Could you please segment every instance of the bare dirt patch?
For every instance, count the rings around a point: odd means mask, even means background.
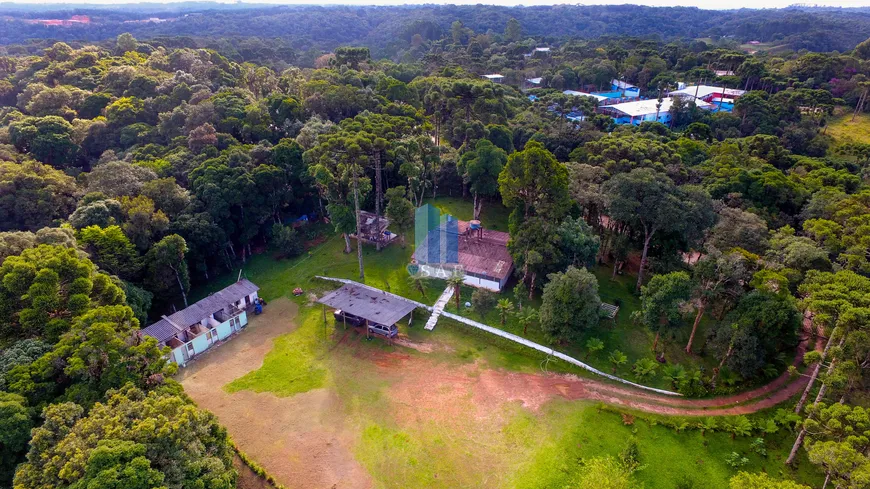
[[[418,351],[424,353],[432,353],[434,350],[434,346],[430,343],[422,343],[414,342],[406,338],[400,337],[394,339],[394,344],[400,346]]]
[[[263,358],[271,350],[274,337],[293,331],[297,305],[285,298],[269,302],[264,315],[250,318],[250,325],[241,333],[183,370],[178,376],[187,393],[202,407],[215,413],[239,446],[284,485],[295,488],[340,488],[363,489],[371,487],[370,477],[353,456],[351,449],[352,436],[338,414],[339,399],[327,389],[319,389],[287,398],[279,398],[269,393],[256,393],[245,391],[229,394],[222,389],[225,384],[262,366]]]

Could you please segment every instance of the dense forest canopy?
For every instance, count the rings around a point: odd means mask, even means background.
[[[261,37],[280,38],[299,52],[312,48],[330,50],[343,43],[368,46],[376,56],[397,56],[402,50],[402,44],[418,34],[426,41],[436,40],[449,31],[452,23],[457,20],[478,33],[501,33],[508,19],[517,18],[527,35],[553,38],[587,38],[628,35],[663,40],[724,37],[740,44],[751,41],[772,42],[793,50],[804,49],[815,51],[848,51],[865,39],[870,27],[870,12],[864,9],[799,8],[756,10],[706,10],[690,7],[650,7],[633,5],[601,6],[568,5],[523,7],[475,6],[308,6],[222,5],[202,2],[163,6],[140,5],[111,10],[92,6],[19,6],[8,4],[0,8],[4,26],[0,35],[0,44],[19,43],[32,39],[100,41],[128,31],[139,38],[184,36],[219,39],[238,37],[240,24]],[[32,19],[67,19],[74,15],[90,16],[90,24],[74,24],[63,27],[26,22]],[[148,19],[163,19],[158,24]]]
[[[833,121],[866,121],[870,78],[870,16],[861,10],[712,11],[627,7],[290,7],[199,11],[166,23],[122,23],[132,17],[163,13],[74,9],[60,12],[17,9],[4,20],[0,65],[0,410],[0,486],[31,487],[116,487],[231,488],[236,482],[228,436],[213,416],[196,408],[171,377],[177,369],[153,338],[138,334],[140,327],[187,304],[190,291],[270,248],[282,258],[302,255],[319,228],[295,228],[296,219],[316,220],[351,253],[364,209],[389,218],[402,238],[413,228],[413,209],[428,198],[449,195],[470,200],[476,219],[488,205],[506,210],[517,303],[540,299],[540,309],[519,308],[524,328],[537,327],[551,344],[564,345],[601,326],[599,280],[587,268],[596,262],[613,266],[613,277],[630,269],[638,307],[631,320],[654,340],[653,355],[631,367],[639,380],[657,371],[661,347],[689,334],[684,350],[713,362],[708,370],[669,366],[672,388],[687,396],[722,395],[753,387],[788,370],[802,336],[817,334],[826,348],[806,355],[810,386],[785,424],[797,434],[793,455],[805,449],[811,463],[839,487],[867,487],[867,371],[870,366],[870,141],[829,134]],[[658,109],[677,86],[701,82],[740,91],[730,110],[675,98],[664,122],[622,123],[598,110],[596,99],[564,92],[610,90],[613,79],[631,84]],[[478,290],[471,298],[477,313],[497,308],[503,325],[515,304]],[[91,24],[56,27],[24,22],[45,16],[92,15]],[[779,50],[748,53],[738,41],[780,42]],[[240,25],[265,37],[225,38]],[[613,350],[609,358],[616,367],[626,363],[625,354]],[[360,277],[364,276],[364,253],[356,243]],[[716,319],[701,335],[698,325],[710,316]],[[803,316],[814,319],[815,331],[804,330]],[[503,74],[502,84],[480,77]]]

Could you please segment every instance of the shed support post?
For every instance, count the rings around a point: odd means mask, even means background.
[[[323,323],[326,324],[326,314],[325,309],[326,311],[326,305],[324,304],[322,304],[322,313]]]
[[[408,322],[408,326],[411,327],[413,319],[413,311],[414,313],[413,309],[410,314],[409,320]]]

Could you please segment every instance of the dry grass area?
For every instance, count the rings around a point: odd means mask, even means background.
[[[870,114],[866,113],[861,113],[853,123],[852,118],[853,114],[851,110],[838,111],[830,121],[826,129],[826,133],[834,138],[837,143],[847,143],[851,142],[864,143],[870,143]]]
[[[326,389],[317,389],[291,397],[281,398],[269,393],[240,392],[229,394],[222,387],[232,381],[260,368],[266,355],[272,348],[274,339],[295,329],[296,304],[283,297],[269,303],[263,315],[251,318],[250,325],[245,331],[185,369],[177,376],[187,393],[202,407],[215,413],[237,443],[253,458],[288,487],[311,488],[337,487],[354,489],[371,487],[369,476],[352,454],[348,433],[340,416],[336,416],[338,400],[334,393]]]

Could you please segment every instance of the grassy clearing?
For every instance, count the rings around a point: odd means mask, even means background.
[[[591,270],[599,280],[599,291],[602,301],[620,305],[620,310],[615,320],[603,320],[597,329],[583,334],[579,340],[570,344],[558,345],[558,349],[603,371],[614,372],[608,357],[613,350],[621,350],[630,361],[615,371],[617,375],[655,387],[669,389],[673,388],[669,381],[659,376],[645,379],[637,379],[631,370],[633,363],[642,358],[654,358],[651,349],[654,338],[653,333],[631,321],[631,314],[640,308],[640,298],[634,293],[635,281],[634,276],[618,276],[612,279],[612,269],[606,266],[597,266]],[[469,318],[497,326],[505,330],[543,344],[549,344],[541,331],[533,327],[524,332],[515,316],[509,315],[502,326],[498,311],[494,310],[483,317],[467,308],[463,304],[470,302],[474,288],[463,287],[460,299],[461,306],[458,313]],[[660,341],[660,348],[664,348],[665,356],[669,363],[678,363],[687,367],[711,369],[716,360],[694,354],[690,355],[683,351],[690,331],[684,328],[673,336],[664,335]],[[696,353],[702,350],[706,331],[715,323],[708,314],[701,323],[693,349]],[[590,355],[585,346],[586,342],[593,337],[604,341],[605,349]],[[540,307],[540,296],[536,295],[532,302],[524,298],[523,306]],[[513,284],[501,295],[515,301]],[[457,313],[455,301],[451,301],[446,310]],[[432,280],[442,287],[445,282]]]
[[[826,133],[834,138],[837,143],[847,143],[851,142],[860,143],[870,143],[870,114],[866,113],[860,113],[854,122],[852,120],[852,110],[841,110],[829,121],[826,129]]]
[[[517,405],[508,404],[492,414],[498,421],[470,418],[449,424],[453,426],[427,421],[396,428],[394,421],[378,422],[370,421],[363,429],[357,451],[357,457],[378,482],[378,487],[407,487],[450,488],[465,487],[498,488],[512,487],[511,479],[517,467],[530,457],[542,440],[542,434],[532,431],[538,419]]]
[[[617,456],[631,438],[638,443],[643,469],[637,473],[637,479],[649,488],[664,488],[683,487],[692,488],[727,487],[727,480],[737,471],[725,464],[725,458],[734,451],[750,460],[741,470],[764,471],[777,476],[785,476],[805,482],[819,483],[818,476],[808,463],[801,463],[796,473],[786,469],[783,463],[792,435],[783,431],[766,439],[767,455],[763,456],[749,449],[753,438],[748,437],[733,439],[726,433],[708,433],[704,436],[699,430],[689,430],[681,433],[654,423],[638,419],[628,426],[620,415],[598,410],[590,404],[565,401],[552,401],[540,418],[531,422],[535,429],[544,429],[547,433],[546,442],[538,446],[533,456],[518,471],[512,488],[565,488],[577,475],[580,461],[589,457],[606,455]]]
[[[583,402],[553,401],[539,415],[515,406],[504,410],[509,420],[497,431],[484,434],[476,432],[473,439],[445,433],[432,426],[423,425],[398,429],[370,421],[363,429],[357,457],[384,487],[498,487],[522,489],[560,489],[571,486],[578,476],[581,461],[587,458],[608,455],[616,457],[632,438],[637,441],[643,466],[635,478],[649,488],[698,488],[727,487],[728,481],[737,471],[724,461],[734,451],[750,461],[739,470],[765,471],[776,476],[818,485],[821,480],[804,459],[796,472],[785,468],[783,460],[787,453],[788,435],[777,435],[766,439],[768,453],[765,457],[750,449],[752,438],[731,439],[729,434],[692,431],[678,433],[668,428],[642,421],[626,427],[621,416],[608,412],[599,412],[593,404]],[[487,461],[489,468],[503,467],[505,458],[513,463],[507,473],[481,469],[472,462]],[[486,457],[498,452],[498,459]]]
[[[503,368],[532,372],[540,368],[540,359],[469,334],[458,325],[445,322],[433,334],[401,323],[400,329],[412,339],[425,337],[443,347],[429,354],[388,345],[380,340],[366,341],[351,331],[341,347],[330,349],[345,333],[329,319],[324,326],[319,306],[300,307],[300,327],[277,339],[262,368],[226,386],[231,391],[245,389],[285,396],[321,386],[333,390],[342,401],[342,414],[355,434],[354,455],[373,477],[377,487],[421,487],[558,488],[569,487],[584,457],[618,454],[632,436],[637,440],[645,468],[636,475],[648,487],[677,487],[678,482],[694,484],[680,487],[724,487],[736,470],[727,465],[724,458],[735,451],[750,460],[743,469],[780,474],[792,434],[785,431],[767,438],[768,456],[762,456],[750,450],[751,437],[732,440],[727,433],[709,433],[705,436],[693,429],[680,433],[655,422],[656,417],[638,418],[628,427],[619,414],[597,408],[592,402],[553,400],[535,413],[512,401],[499,405],[482,418],[476,415],[471,395],[461,395],[449,406],[456,414],[448,423],[424,416],[396,418],[395,412],[407,408],[389,395],[402,377],[401,366],[380,375],[371,362],[385,354],[398,354],[424,358],[457,371],[462,367]],[[797,472],[784,474],[806,483],[818,483],[818,476],[804,460]],[[687,482],[682,475],[691,474]]]
[[[321,318],[310,308],[306,308],[304,316],[300,314],[296,319],[298,326],[294,333],[283,335],[275,339],[272,351],[266,356],[262,367],[243,376],[224,386],[225,391],[231,393],[243,390],[250,390],[256,392],[271,392],[280,397],[285,397],[322,387],[328,380],[328,371],[323,367],[322,358],[327,353],[323,339],[323,330]]]
[[[692,474],[694,484],[682,487],[724,487],[736,470],[727,465],[724,458],[734,451],[750,459],[744,468],[778,474],[792,435],[784,431],[767,439],[768,454],[765,458],[749,450],[750,437],[733,440],[725,433],[701,435],[698,431],[677,432],[655,422],[655,417],[639,419],[627,427],[621,416],[588,402],[552,400],[536,413],[515,402],[503,402],[481,414],[470,392],[460,384],[444,394],[444,386],[431,388],[451,399],[443,408],[452,410],[447,422],[424,406],[413,416],[416,400],[395,399],[396,386],[406,374],[401,365],[386,369],[376,368],[373,362],[399,355],[430,363],[439,370],[474,376],[484,369],[495,368],[531,372],[539,371],[541,359],[532,351],[501,343],[487,335],[475,334],[450,321],[443,321],[434,332],[423,332],[420,319],[411,327],[400,323],[400,331],[414,341],[436,346],[431,354],[386,344],[380,340],[367,341],[352,331],[346,332],[329,317],[324,325],[321,307],[305,305],[299,298],[298,328],[277,338],[262,367],[224,387],[231,392],[245,389],[288,396],[316,388],[328,388],[341,399],[339,416],[344,419],[354,439],[353,454],[374,479],[376,487],[407,487],[558,488],[569,487],[584,457],[619,454],[629,438],[636,437],[645,468],[636,476],[649,487],[677,487],[682,474]],[[818,483],[818,476],[806,462],[793,477],[804,482]]]
[[[293,288],[300,287],[307,292],[317,292],[335,288],[333,284],[329,284],[313,277],[319,275],[360,280],[355,248],[351,254],[344,254],[344,239],[339,235],[330,235],[324,243],[293,259],[277,261],[267,254],[255,255],[246,264],[241,267],[242,275],[261,287],[260,295],[268,301],[282,296],[292,297]],[[412,246],[402,249],[397,243],[378,252],[372,247],[364,246],[363,251],[366,276],[364,282],[373,286],[387,289],[400,295],[419,298],[419,293],[413,290],[407,280],[408,273],[405,267],[410,261]],[[196,296],[200,297],[225,287],[237,279],[239,268],[214,280],[196,292]]]
[[[632,380],[638,380],[630,369],[638,359],[654,357],[651,350],[654,334],[631,321],[631,314],[640,307],[639,297],[634,292],[635,277],[627,275],[612,278],[612,269],[606,266],[598,266],[591,270],[598,277],[600,294],[603,301],[620,305],[621,309],[615,321],[603,321],[598,329],[586,333],[577,341],[557,348],[604,371],[613,372],[608,356],[615,349],[627,354],[628,363],[616,370],[616,374]],[[255,255],[242,268],[242,274],[259,285],[261,296],[268,300],[283,296],[292,297],[292,290],[299,286],[307,292],[319,293],[336,288],[334,284],[315,279],[314,275],[320,275],[359,280],[356,253],[344,254],[344,240],[339,235],[330,235],[325,242],[299,257],[276,262],[269,254]],[[412,239],[405,250],[395,244],[378,252],[368,245],[363,248],[366,277],[364,283],[428,304],[433,304],[446,285],[443,280],[427,280],[423,295],[408,280],[407,266],[413,252]],[[689,323],[673,335],[663,335],[660,344],[669,363],[678,363],[686,367],[710,369],[718,362],[708,355],[702,355],[706,331],[716,323],[708,313],[701,324],[693,348],[694,354],[686,354],[684,349],[689,333]],[[483,318],[461,306],[458,312],[453,300],[446,309],[547,345],[546,339],[538,329],[530,328],[525,334],[512,314],[502,327],[497,311],[493,310]],[[456,198],[442,197],[428,202],[461,219],[470,219],[472,210],[470,202]],[[483,220],[493,227],[507,227],[508,211],[495,202],[483,207]],[[198,298],[232,283],[238,275],[238,269],[215,280],[193,294]],[[584,345],[593,337],[600,339],[605,343],[605,349],[590,356]],[[672,389],[671,383],[659,375],[640,382],[654,387]],[[463,286],[460,304],[469,303],[474,289]],[[500,296],[514,300],[513,281]],[[508,368],[512,363],[522,364],[521,360],[506,358],[498,361]],[[554,370],[574,372],[571,367],[555,365]],[[530,304],[536,308],[541,305],[538,294]],[[767,379],[759,378],[757,383],[762,383]]]
[[[786,44],[771,42],[763,42],[765,43],[753,44],[746,43],[740,45],[739,49],[748,53],[759,52],[765,52],[773,54],[778,53],[786,52],[790,50],[789,46]]]

